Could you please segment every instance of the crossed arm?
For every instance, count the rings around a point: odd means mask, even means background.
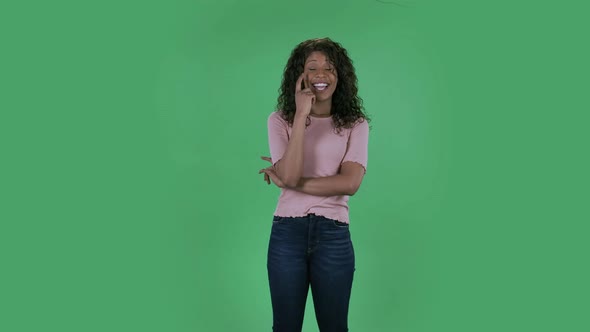
[[[265,173],[264,179],[269,185],[271,181],[281,188],[287,188],[312,195],[321,196],[354,195],[359,188],[365,173],[365,168],[361,163],[350,161],[343,161],[337,174],[332,176],[312,178],[303,177],[303,152],[306,117],[295,117],[290,135],[288,135],[285,121],[274,113],[268,118],[269,142],[270,150],[282,157],[274,164],[270,157],[260,157],[273,165],[259,171],[259,173]],[[357,158],[366,159],[366,148],[368,137],[368,124],[365,122],[358,126],[355,126],[350,134],[347,151],[348,160]]]
[[[283,188],[287,188],[309,194],[319,196],[354,195],[359,188],[365,173],[364,167],[360,163],[346,161],[342,164],[339,173],[333,176],[310,178],[301,177],[296,185],[287,185],[281,180],[276,171],[274,165],[260,171],[259,173],[265,173],[265,179],[270,185],[270,180],[279,187]],[[270,161],[269,157],[261,157],[265,160]],[[277,164],[281,162],[280,160]]]

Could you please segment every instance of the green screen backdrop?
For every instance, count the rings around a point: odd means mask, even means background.
[[[268,165],[259,156],[269,156],[266,121],[275,106],[283,68],[293,47],[308,38],[329,37],[346,47],[358,72],[360,94],[371,120],[368,170],[360,190],[350,200],[351,233],[356,255],[356,269],[349,314],[350,331],[371,332],[568,332],[589,331],[588,133],[588,6],[576,1],[478,1],[376,0],[272,1],[57,1],[12,2],[0,4],[0,146],[0,332],[188,332],[271,331],[272,315],[266,268],[266,251],[279,188],[265,184],[258,170]],[[318,331],[310,292],[303,331]]]

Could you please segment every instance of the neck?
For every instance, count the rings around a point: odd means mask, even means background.
[[[320,101],[316,101],[312,107],[311,110],[311,115],[316,116],[322,117],[322,116],[326,117],[331,115],[331,99],[327,99],[329,100]]]

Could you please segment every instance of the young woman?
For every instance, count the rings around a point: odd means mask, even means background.
[[[357,79],[352,62],[344,48],[328,38],[306,40],[293,49],[285,69],[277,109],[268,118],[269,145],[271,157],[261,157],[273,165],[260,171],[269,185],[270,180],[282,189],[274,214],[268,251],[267,265],[273,312],[273,332],[301,331],[302,327],[308,290],[311,286],[316,317],[320,332],[335,332],[348,331],[348,310],[355,266],[354,252],[349,229],[348,199],[358,190],[366,170],[368,155],[369,118],[363,111],[362,100],[357,95]]]

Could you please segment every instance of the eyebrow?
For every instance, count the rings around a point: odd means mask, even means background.
[[[313,59],[315,60],[310,60],[306,62],[306,65],[312,62],[317,62],[317,60]],[[329,61],[325,62],[325,64],[327,64],[331,66],[333,66],[333,63]]]

